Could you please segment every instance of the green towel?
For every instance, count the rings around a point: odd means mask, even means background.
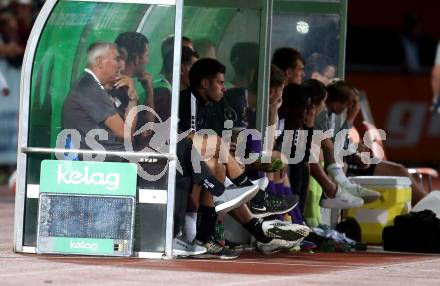
[[[304,219],[309,227],[316,227],[321,224],[320,200],[323,191],[319,183],[311,176],[310,177],[309,184],[309,188],[306,199],[304,213]]]

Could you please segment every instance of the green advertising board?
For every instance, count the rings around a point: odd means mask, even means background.
[[[135,164],[128,163],[45,160],[41,165],[37,241],[37,253],[77,254],[88,255],[121,256],[131,256],[133,245],[133,232],[137,173]]]
[[[54,249],[61,253],[76,253],[81,254],[87,252],[90,254],[113,253],[114,245],[113,241],[106,239],[98,239],[76,238],[72,238],[58,237],[54,239]]]
[[[128,163],[102,162],[70,161],[56,160],[45,160],[41,163],[40,184],[40,192],[71,194],[89,194],[112,196],[136,196],[136,189],[137,169],[136,164]]]

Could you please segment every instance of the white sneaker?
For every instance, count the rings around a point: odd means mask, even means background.
[[[363,199],[365,203],[369,203],[378,200],[381,196],[382,195],[378,192],[367,188],[362,187],[361,185],[352,183],[353,184],[347,184],[343,186],[342,185],[342,189],[346,191],[352,195]]]
[[[177,237],[173,239],[173,255],[176,256],[182,256],[184,257],[194,255],[199,255],[204,253],[208,250],[206,248],[201,246],[189,243],[180,237]]]
[[[352,195],[338,186],[338,189],[335,197],[333,198],[322,198],[320,204],[321,207],[328,208],[343,209],[352,208],[356,208],[361,207],[364,203],[363,199]]]
[[[272,254],[280,252],[288,251],[290,249],[294,247],[299,243],[296,242],[283,240],[281,239],[272,239],[271,241],[267,243],[257,242],[257,248],[261,253],[266,254]]]
[[[264,221],[262,224],[262,229],[265,235],[268,237],[276,239],[280,239],[288,241],[292,241],[294,242],[299,241],[305,238],[310,232],[310,228],[304,225],[290,223],[278,220],[273,220],[269,221]]]
[[[226,188],[224,192],[221,196],[213,196],[214,203],[215,207],[215,211],[218,213],[226,213],[235,208],[247,202],[254,197],[259,190],[259,185],[251,185],[253,186],[239,187],[241,188],[234,187],[230,188]]]

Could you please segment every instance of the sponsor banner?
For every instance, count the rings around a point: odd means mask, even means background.
[[[82,254],[95,255],[112,255],[114,252],[114,239],[94,239],[82,238],[60,237],[53,238],[54,248],[53,250],[60,253]]]
[[[440,145],[440,114],[434,113],[430,110],[432,103],[432,94],[429,74],[393,74],[360,72],[354,73],[347,74],[347,79],[359,89],[365,91],[376,127],[385,130],[386,134],[385,147],[385,153],[388,159],[399,162],[414,163],[427,163],[438,164],[440,161],[440,152],[437,151]],[[358,127],[362,126],[361,117],[358,120]]]
[[[73,161],[53,160],[44,160],[41,165],[40,184],[40,192],[75,194],[116,195],[120,196],[123,195],[136,196],[136,191],[137,168],[136,164],[128,163],[102,162]]]

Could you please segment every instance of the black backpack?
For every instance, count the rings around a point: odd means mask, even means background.
[[[408,214],[396,216],[393,226],[385,227],[382,234],[384,250],[393,251],[413,252],[432,253],[440,253],[440,221],[430,209],[418,212],[411,212]]]

